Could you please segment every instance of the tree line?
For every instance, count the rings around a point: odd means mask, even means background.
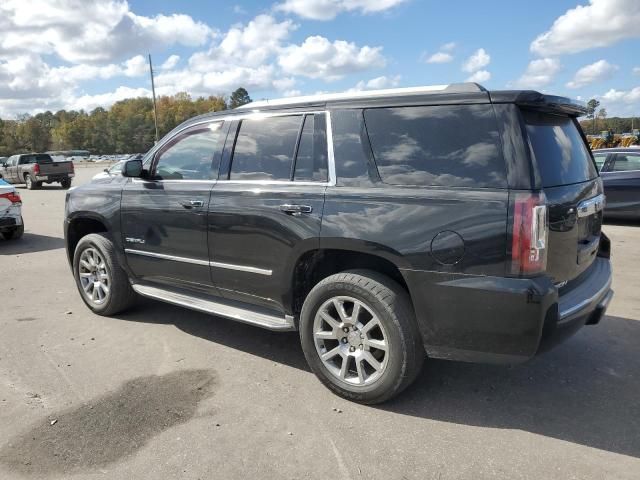
[[[48,111],[31,116],[27,114],[21,115],[15,120],[0,120],[0,156],[8,156],[21,153],[57,150],[87,150],[92,154],[144,153],[153,146],[155,139],[155,129],[153,109],[153,103],[150,98],[140,97],[123,100],[115,103],[108,109],[99,107],[89,112],[72,110]],[[223,96],[215,96],[192,98],[188,93],[181,93],[171,96],[162,96],[157,99],[158,127],[160,138],[184,121],[196,115],[234,108],[250,102],[251,98],[245,88],[238,88],[227,98]]]
[[[599,108],[601,104],[597,99],[590,99],[587,103],[587,112],[586,119],[580,121],[581,126],[586,134],[597,134],[605,130],[620,134],[630,132],[634,129],[640,129],[640,122],[638,118],[632,117],[609,117],[605,107]]]

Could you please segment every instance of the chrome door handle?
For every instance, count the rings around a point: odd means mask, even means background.
[[[312,213],[313,209],[312,207],[307,205],[289,204],[280,205],[280,210],[285,213],[289,214],[298,215],[305,213],[305,214]]]
[[[204,203],[203,201],[199,200],[192,200],[185,202],[181,202],[181,204],[185,209],[198,208],[203,207]]]

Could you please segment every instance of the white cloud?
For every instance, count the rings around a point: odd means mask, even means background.
[[[638,86],[629,90],[621,90],[611,89],[602,95],[595,97],[601,100],[602,104],[606,107],[609,116],[637,116],[638,112],[640,109],[640,86]]]
[[[640,67],[634,67],[633,70],[632,69],[634,75],[640,75]]]
[[[276,5],[275,9],[283,12],[295,14],[301,17],[316,20],[330,20],[334,18],[339,14],[345,12],[374,13],[388,10],[408,0],[285,0],[284,2]]]
[[[546,56],[580,52],[592,48],[609,46],[623,39],[640,37],[640,0],[590,0],[588,5],[579,5],[557,18],[550,29],[537,37],[531,44],[530,48],[533,53]]]
[[[0,5],[0,54],[7,55],[29,54],[56,55],[65,61],[74,63],[111,61],[124,58],[149,49],[178,44],[194,47],[204,44],[212,34],[212,30],[206,25],[187,15],[178,14],[149,17],[137,15],[130,11],[128,3],[122,0],[96,0],[89,2],[78,0],[4,0]]]
[[[572,80],[565,85],[569,88],[579,88],[610,78],[614,72],[618,70],[618,66],[610,64],[605,60],[600,60],[592,64],[587,65],[579,69],[574,76],[573,80]]]
[[[371,79],[368,81],[359,81],[356,86],[348,90],[351,91],[376,90],[380,89],[395,88],[400,84],[401,76],[397,75],[392,77],[386,76],[381,76]]]
[[[129,98],[140,97],[151,97],[151,91],[144,88],[133,88],[121,86],[114,91],[102,94],[92,95],[83,95],[73,100],[67,107],[76,110],[82,109],[86,111],[90,111],[97,107],[109,107],[115,102]]]
[[[482,48],[480,48],[463,63],[462,70],[466,72],[471,73],[481,69],[486,66],[490,63],[491,59],[490,55]]]
[[[124,74],[129,77],[134,77],[143,75],[148,72],[148,64],[146,59],[142,55],[138,55],[124,62],[125,69],[124,70]]]
[[[438,52],[434,54],[429,56],[425,59],[425,63],[430,63],[439,64],[451,62],[453,60],[453,56],[449,53],[443,52]]]
[[[163,63],[160,68],[163,70],[170,70],[175,68],[180,60],[180,56],[173,54],[175,55],[170,55]]]
[[[552,83],[555,76],[561,68],[561,65],[559,60],[552,58],[543,58],[541,59],[534,60],[529,63],[525,72],[521,77],[510,85],[517,88],[521,88],[525,89],[530,88],[534,89],[538,88],[542,88]]]
[[[321,36],[313,36],[308,38],[300,45],[292,45],[285,48],[279,57],[278,62],[285,73],[313,78],[323,78],[330,81],[338,79],[347,74],[365,70],[375,67],[382,67],[387,63],[381,52],[381,47],[371,47],[367,46],[359,47],[353,43],[340,40],[332,42]]]
[[[491,77],[491,73],[489,71],[485,70],[479,70],[474,73],[465,80],[467,82],[475,82],[480,83],[488,81]]]
[[[451,51],[457,46],[456,42],[449,42],[444,44],[440,47],[440,51],[444,51],[446,52]]]

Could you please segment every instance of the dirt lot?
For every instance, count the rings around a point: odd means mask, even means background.
[[[103,318],[90,313],[77,293],[63,250],[62,226],[65,192],[54,185],[38,191],[19,190],[24,199],[25,236],[20,242],[0,242],[0,478],[139,478],[170,479],[289,478],[480,479],[485,478],[640,479],[640,224],[605,226],[613,242],[616,294],[607,316],[599,326],[587,327],[565,344],[525,365],[507,368],[430,360],[417,383],[394,402],[375,408],[348,403],[329,393],[308,371],[295,333],[279,334],[151,301],[118,318]],[[87,181],[98,169],[78,169],[77,183]]]

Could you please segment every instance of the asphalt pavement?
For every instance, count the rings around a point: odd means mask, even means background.
[[[129,312],[110,319],[94,315],[82,304],[67,263],[62,230],[65,191],[54,185],[36,191],[19,188],[24,202],[25,235],[19,242],[0,241],[0,478],[145,479],[486,479],[640,479],[640,223],[608,224],[603,229],[612,238],[615,297],[601,325],[586,327],[563,345],[522,365],[505,367],[428,360],[418,381],[397,399],[378,407],[361,406],[338,398],[323,387],[306,366],[296,333],[276,333],[148,300]],[[78,168],[75,184],[87,181],[100,168]]]

